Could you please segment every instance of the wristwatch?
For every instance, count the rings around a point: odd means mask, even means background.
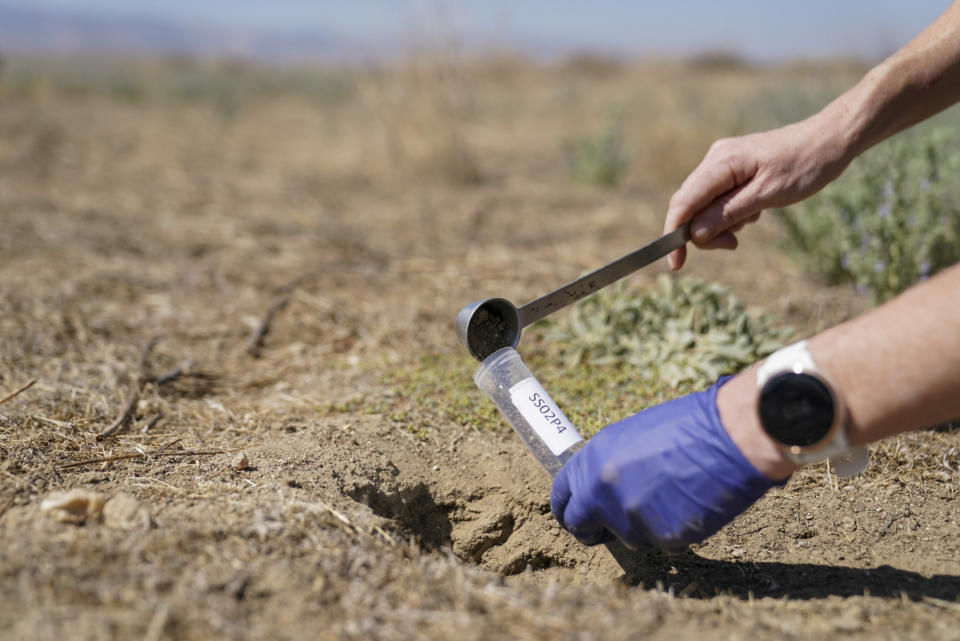
[[[847,436],[845,407],[834,386],[824,372],[818,367],[807,349],[807,342],[803,340],[776,351],[763,362],[757,372],[758,398],[758,413],[762,428],[793,462],[805,464],[829,459],[839,476],[853,476],[865,470],[869,459],[865,448],[861,446],[850,447]]]

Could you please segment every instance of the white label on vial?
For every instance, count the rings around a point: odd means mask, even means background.
[[[575,428],[536,379],[530,376],[509,389],[512,403],[554,455],[558,456],[575,444],[583,440]]]

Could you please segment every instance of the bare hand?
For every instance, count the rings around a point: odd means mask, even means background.
[[[690,219],[692,240],[702,249],[736,249],[738,242],[735,235],[748,223],[756,221],[764,209],[789,205],[804,199],[818,191],[842,172],[850,162],[843,136],[831,122],[822,122],[815,117],[771,131],[717,141],[671,199],[663,233],[670,232]],[[667,257],[670,269],[679,269],[685,261],[686,249],[680,248]]]

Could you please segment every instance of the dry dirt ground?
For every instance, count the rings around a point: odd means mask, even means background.
[[[565,175],[558,143],[571,122],[619,97],[628,123],[671,102],[700,105],[720,86],[765,87],[774,81],[754,72],[706,69],[685,75],[600,69],[557,72],[499,71],[471,80],[472,107],[443,136],[400,135],[396,108],[414,108],[383,78],[326,107],[291,97],[252,101],[231,115],[202,104],[114,101],[95,95],[65,97],[41,82],[27,94],[6,94],[0,102],[0,396],[35,378],[36,384],[0,407],[0,638],[19,639],[411,639],[793,639],[950,639],[960,637],[960,526],[956,514],[960,435],[948,430],[920,432],[877,445],[871,471],[854,480],[840,480],[823,466],[812,466],[704,544],[677,556],[622,552],[623,567],[602,548],[586,549],[559,528],[548,512],[549,479],[499,420],[462,424],[419,409],[424,400],[391,384],[391,375],[417,367],[423,355],[442,355],[443,378],[469,380],[473,366],[454,342],[452,319],[464,302],[492,294],[523,301],[658,235],[667,186],[696,160],[714,129],[694,133],[683,119],[656,124],[624,188],[607,191],[572,185]],[[734,254],[694,254],[689,272],[727,284],[744,300],[807,333],[854,314],[867,305],[849,292],[817,286],[773,247],[779,229],[768,220],[745,233],[743,250]],[[136,498],[135,516],[65,524],[39,508],[50,492],[77,488]],[[100,439],[137,388],[129,424]],[[248,460],[243,470],[230,466],[240,447]],[[650,283],[661,265],[635,279]]]

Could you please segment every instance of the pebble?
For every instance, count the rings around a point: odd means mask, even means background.
[[[231,468],[238,471],[244,470],[249,467],[249,460],[245,453],[241,452],[235,456],[231,462]]]
[[[149,513],[137,498],[129,494],[121,492],[111,496],[83,489],[72,489],[74,490],[53,492],[41,502],[40,509],[49,514],[59,522],[79,525],[102,521],[106,526],[127,529],[139,527],[149,528],[152,523]]]
[[[108,475],[102,472],[94,471],[81,473],[77,476],[78,482],[88,485],[105,482],[110,480]]]
[[[74,489],[67,491],[59,491],[51,493],[41,502],[40,509],[49,514],[56,520],[63,523],[82,524],[88,521],[94,521],[99,519],[107,497],[100,493],[81,489]]]

